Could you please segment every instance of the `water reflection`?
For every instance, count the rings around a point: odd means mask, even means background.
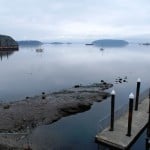
[[[0,51],[0,57],[1,61],[5,58],[9,59],[9,57],[15,52],[13,51]]]
[[[108,48],[103,51],[102,55],[100,55],[100,51],[98,47],[87,47],[83,45],[76,45],[72,44],[70,45],[63,45],[59,46],[49,45],[43,45],[44,52],[40,53],[37,53],[35,47],[21,47],[19,52],[13,54],[11,58],[6,62],[2,61],[0,64],[1,71],[0,78],[0,100],[7,101],[19,100],[27,96],[32,96],[40,93],[43,91],[54,91],[71,87],[77,84],[87,84],[96,82],[100,82],[101,79],[114,84],[117,95],[116,96],[116,107],[122,106],[128,102],[128,97],[131,92],[135,93],[136,80],[139,76],[142,80],[141,91],[145,90],[149,85],[150,82],[149,77],[150,72],[149,68],[150,60],[150,53],[149,48],[136,45],[131,45],[121,48]],[[109,114],[109,99],[101,103],[95,103],[90,111],[64,118],[53,124],[48,126],[42,126],[36,129],[31,136],[32,136],[33,143],[37,150],[41,147],[45,147],[42,149],[50,149],[51,146],[54,149],[63,147],[67,149],[97,149],[97,144],[95,144],[94,138],[97,132],[98,122],[107,115]],[[127,82],[119,83],[126,79],[127,76]],[[142,145],[139,141],[138,145]]]
[[[105,112],[103,108],[104,105],[108,103],[107,102],[107,101],[101,103],[95,103],[92,107],[92,109],[86,112],[77,114],[78,115],[74,115],[67,117],[63,118],[57,122],[49,126],[42,126],[34,130],[34,131],[31,136],[32,142],[34,149],[38,150],[45,149],[57,149],[55,150],[63,149],[68,150],[73,149],[71,150],[82,149],[90,150],[93,149],[97,149],[97,145],[95,144],[94,137],[96,133],[98,128],[98,124],[100,117],[104,116]],[[103,110],[103,112],[99,114],[99,109]]]

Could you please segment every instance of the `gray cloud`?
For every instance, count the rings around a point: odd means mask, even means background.
[[[72,38],[70,39],[87,39],[101,37],[123,37],[139,35],[150,34],[150,26],[149,28],[150,20],[150,1],[148,0],[99,0],[50,0],[36,1],[38,0],[12,0],[14,1],[6,0],[0,0],[0,27],[0,34],[6,34],[11,35],[17,39],[37,39],[41,40],[66,39]]]

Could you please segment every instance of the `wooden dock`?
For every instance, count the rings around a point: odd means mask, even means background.
[[[148,123],[148,119],[149,115],[148,111],[149,109],[149,98],[147,98],[143,100],[139,105],[138,111],[133,111],[132,128],[131,132],[131,136],[127,136],[128,120],[128,111],[122,116],[117,120],[114,123],[114,131],[109,131],[110,127],[105,128],[104,130],[96,135],[96,141],[101,144],[104,145],[108,145],[106,146],[112,147],[116,149],[120,149],[124,150],[128,149],[131,146],[146,127]]]
[[[19,50],[19,47],[17,46],[2,46],[4,47],[0,46],[0,51],[12,51],[17,50],[15,51]]]

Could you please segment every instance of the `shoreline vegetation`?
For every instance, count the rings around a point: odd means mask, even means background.
[[[99,39],[101,40],[96,40],[91,43],[87,43],[84,45],[91,46],[92,45],[98,47],[123,47],[128,45],[130,43],[128,41],[117,39]]]
[[[0,51],[10,51],[19,50],[19,47],[17,42],[11,37],[6,35],[1,35],[0,33]]]
[[[89,85],[83,86],[85,85],[76,85],[72,88],[51,93],[46,93],[42,92],[42,94],[37,96],[31,97],[27,97],[23,100],[19,101],[5,103],[1,102],[0,105],[0,146],[15,147],[19,147],[21,148],[27,145],[27,139],[26,139],[29,135],[28,131],[33,129],[41,125],[47,125],[52,123],[62,118],[63,117],[82,112],[89,110],[94,102],[100,102],[110,96],[110,94],[104,90],[111,88],[112,86],[113,88],[113,84],[107,83],[102,80],[100,83],[94,83]],[[26,135],[21,135],[24,134]]]
[[[34,46],[35,44],[35,46],[44,44],[40,41],[34,40],[27,40],[25,41],[17,41],[17,42],[20,46],[24,46],[28,45],[26,46],[30,45],[28,46],[33,45]]]

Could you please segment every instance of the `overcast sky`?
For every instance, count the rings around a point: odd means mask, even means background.
[[[40,0],[0,0],[0,34],[10,35],[17,40],[35,39],[45,41],[49,40],[51,41],[55,40],[59,40],[86,39],[114,38],[121,38],[140,37],[144,37],[149,39],[150,33],[150,0]]]

